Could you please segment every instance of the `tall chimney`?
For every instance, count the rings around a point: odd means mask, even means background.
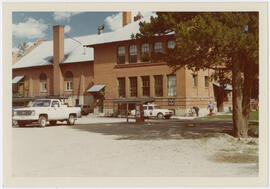
[[[54,88],[53,93],[56,96],[60,96],[62,90],[60,89],[63,89],[62,82],[63,79],[61,71],[59,64],[63,59],[64,57],[64,26],[58,25],[53,27],[53,90]]]
[[[128,24],[130,24],[132,20],[131,16],[131,12],[123,12],[122,15],[122,25],[123,27]]]

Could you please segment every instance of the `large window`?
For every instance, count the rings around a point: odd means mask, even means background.
[[[192,76],[193,87],[197,87],[197,76],[198,75],[194,74]]]
[[[169,75],[168,78],[168,96],[176,96],[176,76],[174,75]]]
[[[45,93],[47,92],[47,75],[45,73],[41,73],[40,76],[40,92]]]
[[[126,97],[126,93],[125,82],[125,78],[118,78],[118,87],[119,97]]]
[[[155,78],[155,96],[160,97],[164,96],[163,95],[163,76],[161,75],[157,75],[153,77]]]
[[[207,76],[205,76],[205,88],[208,88],[209,86],[209,77]]]
[[[145,96],[150,96],[150,77],[148,76],[142,76],[142,95]]]
[[[129,78],[130,82],[130,96],[133,97],[137,97],[137,77],[131,77]]]
[[[151,60],[150,59],[149,44],[147,43],[143,43],[141,47],[141,61],[143,62]]]
[[[64,80],[65,82],[65,90],[68,91],[72,91],[73,89],[73,73],[71,71],[67,71],[65,74]]]
[[[173,40],[168,40],[167,45],[168,48],[170,49],[174,49],[176,44],[175,41],[176,40],[171,39]]]
[[[154,52],[156,53],[164,51],[162,49],[162,42],[155,42],[154,45]]]
[[[117,63],[120,64],[125,64],[125,46],[119,46],[118,49],[117,53],[118,53],[117,59]]]
[[[137,49],[136,45],[130,45],[129,52],[129,63],[137,63]]]

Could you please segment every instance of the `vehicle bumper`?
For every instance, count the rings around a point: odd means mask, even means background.
[[[16,121],[34,121],[39,119],[35,116],[13,116],[12,119]]]

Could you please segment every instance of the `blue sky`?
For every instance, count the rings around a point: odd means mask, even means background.
[[[40,39],[47,40],[52,40],[52,26],[57,25],[65,25],[65,33],[73,37],[93,34],[97,34],[97,27],[100,25],[105,24],[105,28],[103,32],[113,31],[121,27],[122,17],[121,12],[13,12],[12,19],[12,46],[14,51],[22,42],[26,42],[30,44],[30,45]]]

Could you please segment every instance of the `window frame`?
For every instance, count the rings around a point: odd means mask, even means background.
[[[205,88],[209,88],[209,76],[204,76],[204,82],[205,80],[204,85],[205,83]],[[206,78],[207,78],[207,79],[206,80]]]
[[[167,88],[168,96],[172,97],[176,96],[177,84],[177,82],[176,75],[174,74],[170,75],[167,75]],[[172,81],[174,81],[173,83],[175,84],[171,85],[170,80],[170,78],[171,78],[173,77],[176,78]]]
[[[194,88],[197,88],[198,86],[198,75],[196,74],[192,74],[192,84]]]
[[[163,75],[155,75],[154,78],[155,82],[154,80],[154,86],[155,96],[158,97],[163,97]],[[159,82],[157,81],[160,80]]]
[[[118,94],[119,98],[125,98],[126,96],[126,81],[125,77],[120,77],[122,78],[117,78],[118,82]],[[123,89],[120,88],[120,80],[125,81],[123,82],[124,86],[123,84]],[[120,94],[122,93],[125,95]]]
[[[142,91],[142,96],[146,97],[150,97],[150,76],[141,76],[141,81],[142,87],[141,85]],[[147,79],[146,81],[143,79]],[[144,85],[145,84],[147,85]]]
[[[163,45],[162,41],[156,41],[158,42],[154,42],[154,52],[157,53],[162,53],[163,51]],[[156,45],[156,44],[161,44],[157,46]],[[155,48],[158,47],[160,48]]]
[[[170,49],[175,49],[176,45],[176,43],[175,39],[169,39],[167,42],[167,48]],[[174,46],[172,47],[170,47],[170,42],[174,41],[172,42],[174,42]]]
[[[137,63],[137,61],[138,57],[137,59],[138,54],[137,45],[135,44],[130,44],[129,47],[129,63]],[[134,46],[134,51],[135,52],[131,51]]]
[[[129,87],[130,97],[137,97],[138,95],[138,86],[137,77],[129,77],[129,85],[130,83]],[[136,83],[136,85],[133,84]]]
[[[141,62],[146,62],[150,61],[150,58],[148,60],[144,60],[143,55],[144,57],[144,53],[148,53],[150,57],[150,45],[149,43],[142,43],[141,46]],[[149,47],[146,48],[142,46],[146,45]],[[147,51],[143,51],[146,49],[149,49]]]
[[[123,45],[119,45],[117,48],[117,64],[125,64],[126,58],[125,59],[126,55],[126,47]],[[123,52],[125,53],[121,54],[119,52],[119,48],[123,48]]]

